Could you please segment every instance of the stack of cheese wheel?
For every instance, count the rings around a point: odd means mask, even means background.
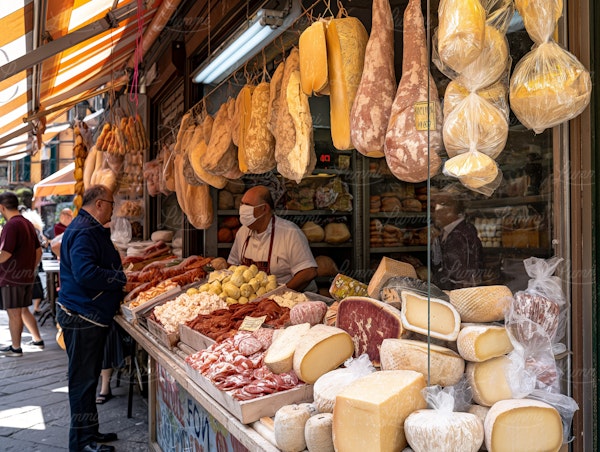
[[[551,0],[544,2],[533,2],[522,0],[515,0],[515,5],[523,20],[526,30],[535,44],[534,48],[519,61],[513,73],[510,83],[510,97],[511,107],[520,122],[526,127],[540,133],[547,128],[553,127],[577,116],[585,109],[589,102],[591,94],[591,81],[590,74],[574,55],[562,48],[550,38],[563,11],[563,0]]]
[[[467,188],[490,196],[499,185],[502,175],[494,159],[503,151],[508,135],[508,118],[509,110],[506,100],[507,88],[504,80],[511,62],[505,33],[508,23],[506,19],[510,14],[499,16],[497,10],[492,14],[484,8],[479,1],[443,0],[439,4],[438,55],[434,60],[442,72],[453,79],[447,87],[444,100],[444,112],[443,139],[445,148],[450,158],[444,165],[444,174],[458,178]],[[504,9],[513,9],[508,3]]]

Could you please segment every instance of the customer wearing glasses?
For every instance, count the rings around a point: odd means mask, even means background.
[[[58,301],[57,319],[63,331],[68,358],[69,396],[71,415],[69,442],[69,451],[113,451],[115,447],[98,443],[114,441],[118,436],[114,433],[100,434],[95,392],[102,364],[104,349],[110,326],[122,300],[126,277],[123,271],[120,257],[110,238],[110,229],[106,227],[112,216],[114,201],[112,192],[105,185],[95,185],[86,190],[83,196],[82,207],[63,235],[60,251],[60,289]]]

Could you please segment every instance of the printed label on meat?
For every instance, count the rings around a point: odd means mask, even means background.
[[[436,114],[435,101],[428,102],[424,101],[415,103],[414,107],[415,117],[416,130],[421,131],[431,130],[434,131],[436,130]]]
[[[240,330],[251,331],[255,331],[259,329],[263,324],[267,317],[266,315],[259,317],[254,317],[246,316],[243,321],[239,329]]]

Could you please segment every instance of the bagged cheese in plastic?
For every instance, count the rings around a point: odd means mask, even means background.
[[[486,12],[486,25],[490,25],[504,33],[506,33],[513,17],[514,13],[514,5],[512,0],[480,0],[481,4]]]
[[[588,106],[591,95],[591,78],[589,72],[576,57],[551,39],[553,31],[562,12],[562,0],[541,1],[517,0],[515,4],[524,21],[527,31],[534,42],[536,46],[518,62],[511,77],[509,94],[511,107],[516,116],[524,126],[538,133],[567,121],[579,115]]]
[[[443,172],[445,175],[458,178],[461,183],[470,190],[489,196],[497,189],[502,180],[502,172],[494,160],[488,156],[474,148],[466,152],[455,156],[446,161],[444,167]]]

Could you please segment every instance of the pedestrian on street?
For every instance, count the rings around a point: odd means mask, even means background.
[[[101,369],[105,345],[110,326],[122,300],[126,277],[122,268],[120,256],[110,238],[110,229],[106,227],[111,218],[114,204],[113,193],[105,185],[95,185],[86,190],[83,196],[82,207],[63,235],[60,251],[60,290],[57,305],[57,319],[63,331],[68,358],[69,396],[71,415],[69,438],[69,448],[70,452],[91,451],[111,452],[115,447],[98,443],[118,440],[115,433],[100,433],[96,400],[96,389]]]
[[[0,236],[0,282],[1,308],[7,311],[12,344],[1,348],[0,354],[9,357],[19,357],[23,356],[21,340],[24,324],[33,336],[33,341],[27,344],[43,349],[44,344],[35,318],[28,308],[32,303],[32,294],[37,268],[41,260],[42,250],[34,227],[29,220],[23,217],[19,211],[19,202],[17,196],[12,192],[5,192],[0,194],[0,212],[6,221]]]

